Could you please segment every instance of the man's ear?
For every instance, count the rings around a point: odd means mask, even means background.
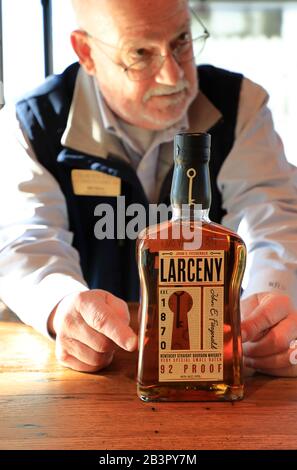
[[[79,59],[79,62],[85,70],[89,75],[95,75],[95,65],[91,55],[91,50],[87,34],[84,31],[76,30],[71,33],[71,43],[73,48]]]

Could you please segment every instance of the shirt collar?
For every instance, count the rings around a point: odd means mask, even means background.
[[[85,153],[103,158],[107,158],[108,154],[118,155],[126,158],[124,150],[116,138],[106,130],[100,108],[98,105],[98,95],[97,86],[92,76],[90,76],[80,67],[77,77],[72,101],[68,117],[67,125],[62,137],[61,142],[63,146]]]
[[[116,132],[118,125],[117,120],[114,114],[111,110],[106,103],[106,102],[100,91],[98,86],[96,86],[96,95],[100,113],[101,113],[102,121],[104,127],[107,132]],[[92,79],[95,81],[95,78]]]

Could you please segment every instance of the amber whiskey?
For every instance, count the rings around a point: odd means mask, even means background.
[[[138,378],[138,396],[145,401],[188,401],[237,400],[243,398],[242,354],[239,304],[242,278],[244,273],[246,253],[244,242],[239,236],[226,228],[210,221],[208,216],[211,200],[208,162],[210,157],[210,134],[178,134],[175,139],[174,153],[175,163],[171,194],[172,220],[146,229],[139,235],[137,251],[141,288]]]

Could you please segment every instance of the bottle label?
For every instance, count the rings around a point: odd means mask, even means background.
[[[223,380],[223,362],[224,344],[223,340],[224,326],[224,279],[225,271],[223,250],[217,251],[191,251],[159,252],[159,280],[158,284],[159,308],[159,382],[198,381],[218,381]]]

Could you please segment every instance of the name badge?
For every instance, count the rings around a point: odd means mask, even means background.
[[[74,169],[71,174],[73,190],[75,195],[88,196],[119,196],[121,193],[121,179],[117,177],[106,174],[101,172],[90,170],[82,170]]]

